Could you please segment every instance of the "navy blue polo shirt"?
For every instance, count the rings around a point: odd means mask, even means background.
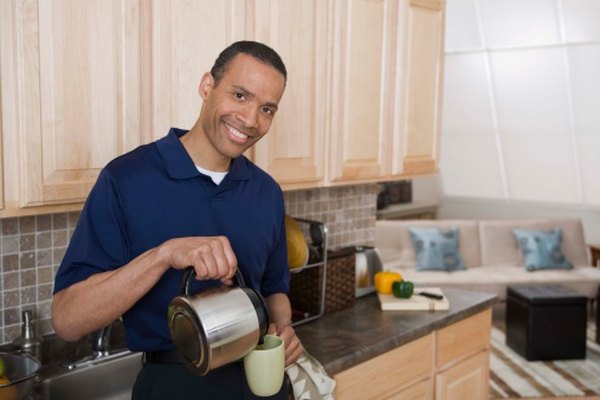
[[[288,293],[289,277],[284,220],[284,202],[280,187],[270,176],[242,156],[233,160],[228,174],[218,186],[207,176],[198,171],[179,139],[186,131],[172,128],[166,137],[138,148],[111,161],[102,171],[87,200],[76,228],[56,277],[54,291],[57,292],[96,273],[117,269],[146,251],[170,239],[179,237],[224,235],[229,239],[247,286],[257,289],[266,297],[275,293]],[[183,271],[171,268],[162,277],[158,283],[123,316],[128,347],[137,351],[164,351],[173,349],[167,323],[167,305],[178,293]],[[195,291],[221,283],[213,281],[202,281],[195,284]]]

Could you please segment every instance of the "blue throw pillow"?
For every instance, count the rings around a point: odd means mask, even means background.
[[[562,231],[559,227],[545,232],[520,229],[514,229],[513,234],[522,253],[526,270],[533,271],[544,269],[569,269],[573,268],[572,264],[566,259],[561,250],[562,238]]]
[[[416,268],[417,271],[456,271],[465,269],[459,251],[458,241],[459,237],[459,233],[458,228],[443,229],[420,227],[410,227],[409,230],[413,244],[417,261]]]

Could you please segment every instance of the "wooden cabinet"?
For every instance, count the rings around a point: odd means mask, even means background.
[[[202,102],[197,90],[202,74],[210,69],[219,51],[234,40],[251,39],[267,42],[280,52],[289,70],[287,89],[270,133],[247,155],[268,172],[286,189],[292,189],[400,179],[415,174],[434,172],[437,167],[439,106],[442,68],[443,0],[226,0],[222,1],[196,0],[131,2],[120,0],[67,1],[11,0],[0,2],[0,124],[3,155],[0,194],[0,217],[79,209],[102,167],[111,159],[139,145],[163,137],[171,126],[190,128],[196,121]]]
[[[406,391],[421,393],[422,389],[412,387],[417,383],[428,380],[433,370],[433,335],[431,334],[389,352],[334,375],[336,382],[335,397],[342,399],[356,399],[364,400],[371,399],[378,400],[388,398],[399,398],[400,393]]]
[[[387,150],[393,110],[393,76],[396,65],[394,56],[397,46],[396,27],[396,9],[398,2],[391,0],[359,0],[349,1],[339,0],[334,2],[333,45],[333,61],[331,113],[331,128],[329,142],[330,171],[329,178],[331,182],[352,182],[379,179],[387,174],[388,154]]]
[[[489,396],[489,354],[487,351],[481,351],[475,355],[459,363],[452,367],[437,374],[435,380],[435,400],[441,400],[487,399]]]
[[[398,64],[403,66],[396,78],[399,91],[392,136],[391,176],[409,176],[437,172],[439,153],[439,135],[441,119],[443,75],[444,39],[444,0],[408,0],[402,2],[403,7],[398,18],[401,31],[398,35],[403,44],[398,54]]]
[[[66,205],[74,203],[77,208],[86,197],[100,170],[109,160],[142,143],[142,92],[141,88],[142,62],[140,55],[142,26],[140,4],[130,2],[97,0],[84,2],[24,0],[20,1],[4,1],[0,3],[0,35],[2,54],[0,58],[0,75],[1,79],[4,186],[4,208],[0,213],[0,217],[36,212],[38,206]]]
[[[235,41],[244,39],[246,35],[246,5],[245,1],[231,0],[216,1],[208,0],[183,0],[173,1],[153,0],[149,13],[151,42],[150,43],[152,72],[151,78],[145,83],[153,89],[152,95],[150,141],[163,137],[171,127],[190,129],[198,118],[202,102],[199,92],[199,84],[203,74],[209,71],[218,55],[226,46]]]
[[[436,365],[439,370],[443,369],[465,358],[489,347],[491,331],[491,309],[442,329],[437,333],[436,342]]]
[[[336,381],[335,398],[352,399],[431,399],[442,400],[487,399],[489,390],[489,348],[491,329],[491,310],[488,309],[393,350],[334,375]]]
[[[443,54],[443,36],[444,0],[375,0],[285,1],[261,0],[255,2],[253,38],[263,41],[278,49],[288,66],[289,80],[281,107],[269,134],[255,146],[254,161],[272,175],[286,189],[399,179],[437,171]]]
[[[386,397],[385,400],[428,400],[433,399],[433,386],[430,379],[426,379],[406,388],[395,394],[389,397]]]
[[[317,0],[304,1],[290,0],[256,0],[254,8],[251,12],[255,25],[254,39],[265,43],[277,49],[285,63],[288,71],[288,79],[285,92],[279,109],[269,132],[254,148],[254,161],[273,176],[285,188],[313,187],[322,185],[325,177],[327,118],[326,120],[328,84],[330,69],[328,54],[329,44],[328,34],[329,22],[329,11],[327,1]]]
[[[349,2],[336,2],[334,26],[333,79],[332,114],[330,138],[330,166],[329,179],[331,183],[392,180],[437,172],[441,115],[445,0],[412,0],[382,1],[356,0]]]
[[[491,335],[491,309],[439,330],[436,335],[436,359],[435,400],[457,400],[469,398],[478,399],[487,399],[489,391],[489,350]]]

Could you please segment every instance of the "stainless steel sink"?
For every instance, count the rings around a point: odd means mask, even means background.
[[[37,386],[36,391],[46,398],[50,399],[73,400],[120,400],[131,399],[131,391],[138,373],[142,367],[142,353],[134,353],[128,352],[113,358],[87,363],[70,370],[60,365],[52,365],[41,369],[39,373],[40,380]]]

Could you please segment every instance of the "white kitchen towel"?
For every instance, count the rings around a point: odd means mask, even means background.
[[[310,400],[315,399],[334,400],[333,392],[336,384],[335,380],[329,377],[322,365],[313,357],[305,351],[295,363],[287,368],[286,372],[289,378],[292,383],[294,396],[294,400]]]

